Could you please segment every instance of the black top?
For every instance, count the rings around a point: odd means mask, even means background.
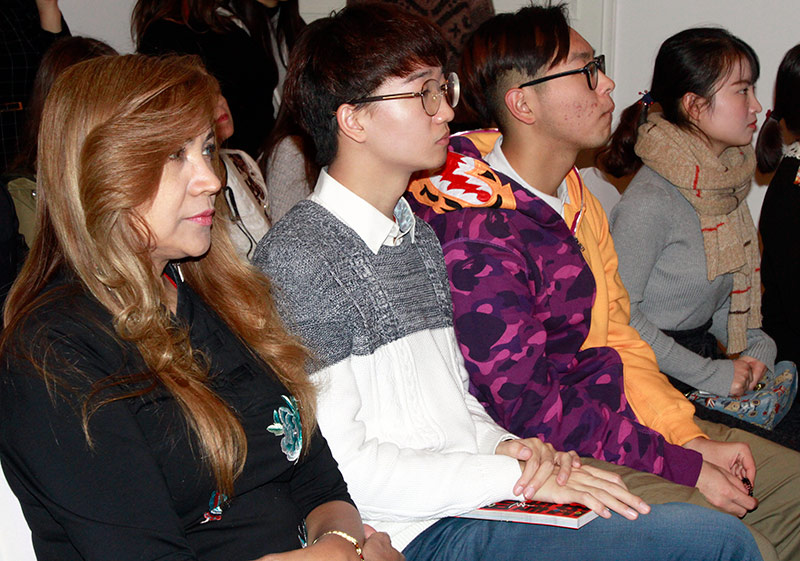
[[[762,298],[763,330],[773,338],[777,345],[777,361],[788,359],[800,365],[800,289],[800,232],[798,228],[798,215],[800,211],[800,185],[795,183],[800,163],[800,159],[786,156],[782,159],[766,193],[761,212],[759,228],[763,244],[761,275],[764,292]]]
[[[12,198],[6,185],[11,176],[3,174],[0,178],[0,311],[2,311],[6,296],[22,264],[27,253],[27,248],[24,238],[19,232],[19,224]]]
[[[187,26],[173,21],[158,20],[149,25],[140,40],[139,51],[144,54],[159,54],[173,53],[198,55],[210,73],[219,81],[222,93],[226,98],[233,118],[234,134],[226,143],[226,147],[244,150],[254,158],[258,157],[261,146],[274,124],[272,93],[278,82],[277,69],[269,54],[246,32],[237,26],[223,34],[216,33],[199,25]]]
[[[191,344],[209,360],[212,387],[238,413],[248,438],[248,455],[243,474],[235,481],[235,497],[220,510],[213,508],[223,502],[215,492],[214,482],[191,441],[177,403],[162,390],[102,406],[89,422],[94,449],[87,447],[74,396],[62,389],[52,401],[43,382],[29,363],[5,356],[0,364],[0,459],[11,487],[19,499],[32,533],[38,560],[160,560],[251,560],[264,555],[298,548],[302,520],[314,507],[332,500],[350,501],[345,484],[321,434],[313,435],[309,454],[296,460],[289,457],[300,448],[290,429],[299,418],[285,389],[186,284],[179,284],[177,321],[190,325]],[[115,338],[109,314],[75,282],[62,280],[51,285],[52,300],[34,312],[16,340],[32,346],[40,357],[47,352],[48,367],[81,391],[94,381],[112,374],[141,372],[142,359],[134,347]],[[291,434],[281,436],[281,427]]]
[[[38,11],[34,0],[1,0],[0,5],[0,173],[7,170],[20,150],[23,136],[24,121],[26,117],[27,106],[42,56],[47,49],[57,38],[69,35],[69,31],[62,17],[62,32],[55,34],[42,30]]]

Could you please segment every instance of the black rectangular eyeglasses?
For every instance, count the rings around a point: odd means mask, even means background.
[[[524,83],[517,87],[522,88],[538,84],[561,77],[583,73],[586,77],[590,90],[595,90],[597,86],[599,72],[605,73],[605,55],[599,55],[587,63],[584,67],[541,77]]]

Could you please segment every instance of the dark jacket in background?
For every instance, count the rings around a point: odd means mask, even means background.
[[[158,20],[148,27],[140,40],[139,53],[156,55],[172,53],[199,55],[210,74],[219,81],[222,92],[229,105],[234,126],[234,134],[226,143],[226,147],[243,150],[254,158],[258,157],[260,148],[273,126],[273,114],[272,93],[278,82],[277,71],[267,52],[244,30],[235,26],[224,33],[218,33],[198,25],[192,28],[174,21]]]
[[[56,34],[45,31],[41,28],[38,11],[34,0],[1,0],[0,5],[0,173],[6,171],[19,151],[23,135],[25,111],[32,89],[34,80],[43,54],[57,38],[69,35],[69,29],[62,18],[62,31]]]

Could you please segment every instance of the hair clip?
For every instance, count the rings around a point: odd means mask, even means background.
[[[641,91],[637,93],[642,96],[638,102],[642,104],[647,107],[648,107],[654,103],[654,100],[649,91],[645,90],[644,92]]]

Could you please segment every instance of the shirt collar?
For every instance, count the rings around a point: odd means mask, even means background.
[[[566,177],[558,187],[555,196],[549,195],[542,192],[532,186],[523,179],[509,163],[502,150],[503,136],[500,136],[496,142],[491,152],[486,155],[484,159],[493,169],[506,175],[517,182],[524,188],[541,199],[550,206],[563,218],[564,216],[564,205],[569,203],[569,195],[566,184]]]
[[[399,245],[408,233],[412,244],[414,243],[415,231],[415,219],[409,203],[401,196],[394,209],[394,221],[388,218],[372,205],[351,191],[327,173],[327,169],[322,169],[314,190],[309,198],[330,212],[346,225],[356,232],[374,254],[377,254],[383,245],[394,246]]]

